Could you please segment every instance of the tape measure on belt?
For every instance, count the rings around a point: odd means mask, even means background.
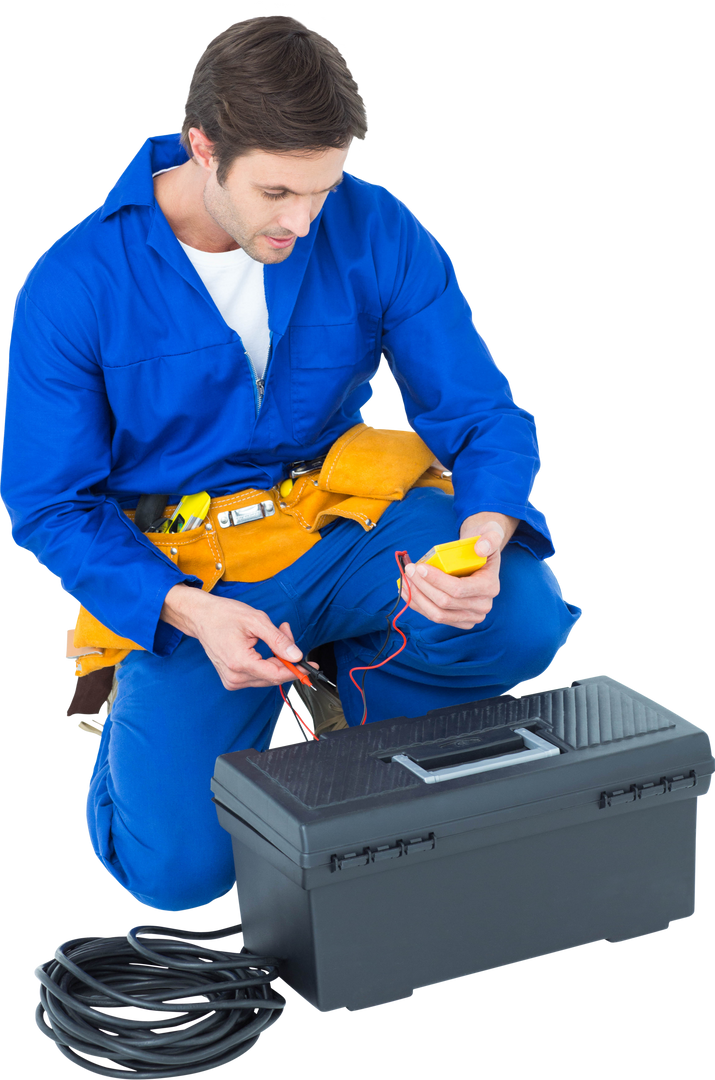
[[[275,504],[272,499],[268,499],[239,509],[226,511],[218,515],[218,522],[222,528],[272,516],[275,512]],[[314,459],[297,461],[288,466],[288,477],[279,484],[278,491],[281,500],[287,499],[290,495],[298,478],[314,473],[319,475],[327,456],[323,457]]]

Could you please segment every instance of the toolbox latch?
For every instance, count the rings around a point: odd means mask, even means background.
[[[333,855],[331,861],[333,864],[333,869],[343,870],[366,865],[370,862],[370,854],[369,850],[361,853],[353,852],[341,857]]]
[[[628,803],[663,795],[675,791],[695,787],[697,783],[697,773],[691,769],[687,774],[682,773],[669,777],[661,777],[657,780],[647,782],[640,784],[631,784],[626,788],[622,788],[609,792],[601,792],[598,806],[602,809],[623,803]]]
[[[372,862],[377,863],[402,857],[406,855],[414,856],[419,853],[433,850],[436,846],[435,834],[431,832],[426,836],[422,835],[404,840],[398,840],[394,843],[382,845],[373,850],[366,847],[360,852],[352,852],[342,856],[335,854],[331,855],[331,871],[337,871],[349,870],[356,867],[365,866]]]

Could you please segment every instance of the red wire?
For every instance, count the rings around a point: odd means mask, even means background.
[[[392,656],[378,664],[369,664],[365,667],[351,667],[350,672],[350,677],[356,690],[360,690],[365,709],[362,720],[359,723],[364,724],[367,717],[367,704],[364,693],[356,683],[352,675],[353,672],[366,672],[373,671],[374,667],[380,667],[400,654],[407,644],[407,639],[400,629],[400,626],[395,626],[395,622],[399,619],[403,612],[409,607],[409,603],[413,596],[413,591],[409,587],[409,582],[407,578],[403,576],[402,566],[400,562],[400,554],[408,557],[406,551],[395,551],[394,556],[400,569],[400,576],[407,587],[407,602],[402,610],[397,612],[392,622],[394,628],[402,637],[403,643],[397,651],[392,653]]]
[[[297,717],[312,739],[318,741],[318,737],[312,729],[306,718],[295,705],[288,704],[280,682],[279,684],[279,689],[288,712]]]
[[[408,556],[406,551],[395,551],[394,556],[400,569],[400,576],[407,587],[407,602],[402,610],[397,612],[392,622],[394,628],[402,637],[404,644],[390,657],[378,664],[369,664],[365,667],[350,667],[350,677],[356,690],[360,690],[364,708],[363,717],[360,723],[364,724],[367,717],[367,704],[364,691],[357,685],[352,677],[352,672],[368,672],[380,667],[400,654],[407,644],[407,639],[398,626],[395,626],[396,621],[409,606],[409,603],[413,596],[413,591],[409,587],[409,581],[403,575],[402,566],[400,562],[400,555]],[[318,737],[309,725],[308,721],[296,707],[288,702],[283,692],[283,688],[279,682],[279,689],[288,712],[297,717],[312,739],[318,742]]]

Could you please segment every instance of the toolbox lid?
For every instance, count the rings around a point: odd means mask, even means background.
[[[431,712],[420,718],[399,717],[334,732],[315,740],[259,752],[251,749],[219,756],[211,786],[217,801],[302,867],[319,866],[352,847],[387,843],[397,835],[414,836],[441,826],[454,833],[596,801],[608,806],[647,796],[651,792],[690,787],[694,796],[707,790],[714,764],[707,735],[677,715],[606,676],[575,682],[571,687],[515,698],[509,695]]]

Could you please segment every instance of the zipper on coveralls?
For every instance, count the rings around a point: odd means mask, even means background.
[[[259,379],[256,373],[256,369],[248,352],[244,348],[244,353],[246,357],[250,370],[252,376],[254,393],[254,400],[257,416],[260,411],[265,387],[265,381],[263,378]]]
[[[269,343],[269,350],[263,377],[257,376],[255,367],[248,352],[244,348],[244,352],[248,361],[253,379],[254,387],[254,396],[256,407],[256,414],[258,417],[262,403],[265,391],[265,385],[270,361],[272,353],[273,339],[273,332],[269,331],[270,336]]]

